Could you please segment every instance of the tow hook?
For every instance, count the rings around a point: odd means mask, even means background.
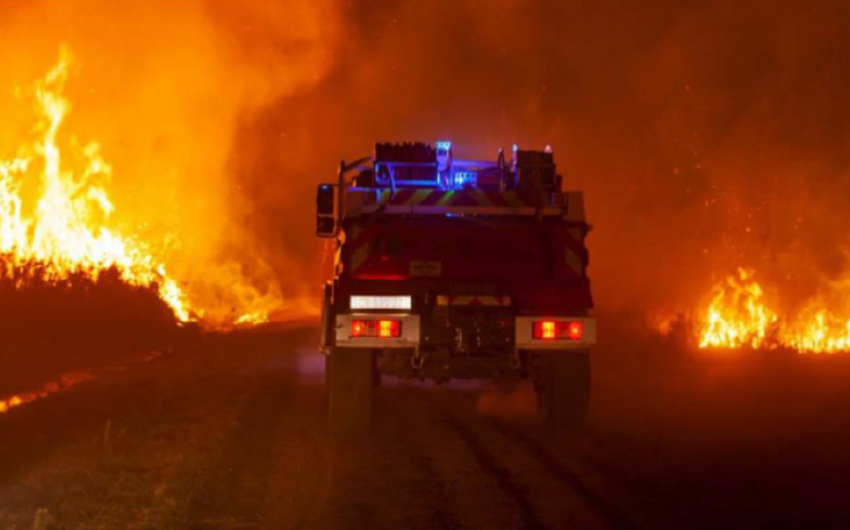
[[[510,367],[512,370],[517,371],[520,369],[522,363],[520,358],[519,351],[515,349],[513,357],[510,363]]]
[[[411,359],[411,365],[414,370],[419,371],[424,365],[424,356],[420,350],[416,349]]]

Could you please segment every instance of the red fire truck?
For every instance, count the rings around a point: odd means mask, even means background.
[[[589,348],[596,342],[596,320],[589,314],[593,305],[587,272],[588,258],[585,242],[588,231],[581,192],[563,192],[550,147],[540,152],[513,148],[508,156],[500,150],[495,161],[456,159],[450,142],[376,145],[373,156],[340,165],[337,183],[319,185],[317,195],[317,236],[335,239],[334,279],[325,285],[320,349],[326,356],[330,427],[337,431],[361,430],[370,422],[372,390],[378,386],[382,375],[442,382],[452,379],[533,379],[541,418],[555,426],[580,423],[589,406],[590,376]]]

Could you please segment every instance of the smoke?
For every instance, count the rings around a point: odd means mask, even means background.
[[[850,164],[850,6],[838,1],[743,2],[651,0],[637,4],[608,0],[496,0],[491,2],[390,0],[237,2],[213,1],[7,1],[0,3],[0,47],[17,51],[0,58],[0,84],[10,87],[21,79],[38,77],[54,57],[59,42],[67,42],[79,59],[80,74],[72,96],[81,136],[97,138],[115,167],[119,210],[149,234],[171,234],[173,269],[222,306],[236,305],[232,297],[253,298],[277,291],[292,311],[313,298],[322,275],[322,247],[313,234],[314,185],[333,178],[339,160],[369,153],[373,141],[450,138],[463,155],[493,158],[499,146],[553,146],[568,188],[584,190],[591,224],[591,275],[598,304],[604,308],[689,307],[720,277],[742,266],[755,268],[767,283],[800,300],[847,278],[848,168]]]
[[[331,67],[338,36],[338,26],[332,1],[290,0],[285,2],[204,0],[133,0],[123,1],[29,0],[0,2],[0,48],[11,51],[0,58],[0,109],[10,125],[0,135],[0,149],[13,153],[28,127],[25,92],[31,81],[41,77],[55,61],[60,46],[66,46],[74,56],[74,69],[66,91],[72,106],[66,129],[82,141],[98,141],[105,157],[114,167],[110,189],[124,233],[135,234],[163,255],[170,274],[180,281],[191,301],[212,323],[232,320],[246,313],[302,309],[297,300],[282,299],[278,278],[261,245],[241,222],[253,200],[241,193],[241,184],[231,165],[238,156],[236,134],[241,118],[272,102],[311,88]],[[268,187],[286,187],[281,175],[264,174]]]
[[[569,189],[584,189],[591,224],[591,273],[598,304],[604,308],[691,307],[717,279],[742,266],[754,267],[782,291],[802,298],[846,273],[847,226],[850,67],[850,7],[840,2],[679,2],[656,0],[637,4],[613,1],[435,1],[431,2],[360,0],[340,9],[349,31],[333,72],[311,90],[278,102],[244,127],[244,144],[258,146],[251,163],[300,178],[285,188],[268,191],[261,171],[245,173],[253,196],[263,195],[253,218],[264,240],[275,240],[279,260],[305,259],[304,271],[310,274],[318,252],[305,220],[312,216],[312,188],[318,181],[332,179],[338,159],[369,153],[372,141],[449,138],[467,156],[494,157],[499,146],[551,144]],[[275,238],[274,226],[305,226],[290,238]]]

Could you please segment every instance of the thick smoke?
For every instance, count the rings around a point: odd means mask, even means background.
[[[717,277],[747,265],[794,303],[846,277],[850,127],[850,7],[843,2],[745,0],[741,2],[652,0],[648,2],[551,0],[317,1],[8,1],[0,2],[0,46],[9,52],[0,59],[0,81],[5,86],[41,75],[64,40],[75,50],[82,74],[72,97],[84,136],[100,138],[106,157],[116,161],[121,206],[149,232],[174,231],[181,274],[202,284],[210,279],[201,273],[209,263],[219,263],[224,275],[249,276],[259,292],[278,284],[286,300],[311,299],[321,276],[322,246],[313,236],[314,185],[333,178],[338,160],[368,153],[374,140],[451,139],[462,154],[493,158],[500,145],[552,146],[569,188],[584,189],[591,223],[591,272],[599,305],[607,308],[692,307]],[[210,282],[209,291],[228,303],[231,282]]]
[[[253,221],[261,240],[270,241],[280,261],[302,263],[303,277],[313,269],[318,251],[311,238],[312,186],[333,177],[338,158],[367,154],[373,141],[450,138],[464,154],[494,157],[498,146],[552,144],[569,188],[584,189],[591,223],[592,278],[599,305],[609,308],[692,307],[714,282],[740,265],[754,267],[787,297],[804,297],[846,273],[850,128],[850,8],[844,2],[678,2],[658,0],[638,3],[607,1],[357,1],[341,9],[348,31],[333,72],[312,90],[282,100],[246,123],[240,136],[253,153],[240,176],[253,197],[261,197]],[[287,182],[269,190],[269,174]]]
[[[0,109],[6,122],[0,135],[0,158],[12,155],[33,126],[26,92],[32,80],[41,78],[55,61],[62,45],[75,57],[66,95],[72,106],[65,129],[84,142],[99,141],[105,158],[114,165],[110,192],[116,204],[115,214],[125,233],[137,235],[164,255],[169,271],[188,292],[193,307],[203,310],[207,319],[221,321],[256,311],[301,309],[295,300],[281,300],[277,273],[267,259],[266,242],[258,242],[240,222],[253,206],[254,198],[246,196],[230,164],[245,148],[235,141],[240,118],[272,102],[310,88],[325,75],[332,63],[338,36],[337,14],[332,1],[290,0],[285,2],[208,0],[30,0],[0,2],[0,93]],[[285,188],[288,183],[258,167],[268,187]]]

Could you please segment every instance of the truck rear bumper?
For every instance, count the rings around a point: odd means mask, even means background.
[[[335,337],[335,346],[341,348],[368,348],[397,349],[418,348],[420,340],[420,316],[406,313],[394,314],[383,313],[379,314],[371,313],[354,313],[350,314],[336,314]],[[401,322],[401,336],[394,338],[362,337],[353,337],[351,321],[358,320],[373,320],[377,318]]]
[[[595,345],[597,332],[596,319],[592,317],[563,317],[541,316],[517,316],[515,322],[515,346],[518,351],[538,350],[585,350]],[[556,323],[580,323],[581,336],[577,338],[552,338],[546,339],[534,337],[533,329],[534,323],[542,321]]]
[[[406,313],[353,313],[351,314],[338,314],[335,318],[335,346],[341,348],[410,349],[419,351],[421,344],[421,323],[419,315]],[[595,345],[597,333],[596,318],[590,317],[516,316],[515,321],[515,335],[514,352],[533,351],[586,350]],[[401,334],[397,337],[356,337],[352,332],[352,321],[361,320],[373,320],[378,318],[401,322]],[[536,337],[533,330],[535,323],[545,322],[553,324],[579,324],[581,331],[580,336],[567,338],[554,337],[546,338]]]

